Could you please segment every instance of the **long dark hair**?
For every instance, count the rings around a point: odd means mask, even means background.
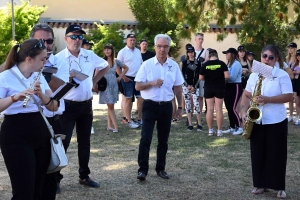
[[[31,39],[27,39],[29,40],[26,40],[21,44],[14,45],[7,56],[4,70],[10,69],[11,68],[15,65],[19,63],[21,63],[25,61],[27,57],[35,58],[38,55],[46,48],[43,40]]]
[[[232,60],[228,60],[227,65],[229,68],[230,68],[235,61],[236,59],[237,61],[237,55],[233,53],[230,53],[231,57],[230,55],[231,59]]]
[[[114,63],[115,54],[113,45],[109,43],[110,44],[106,44],[103,49],[103,50],[106,49],[111,49],[112,51],[110,56],[112,61],[112,65],[113,67]],[[107,60],[108,60],[108,58],[105,54],[104,56],[104,59]]]

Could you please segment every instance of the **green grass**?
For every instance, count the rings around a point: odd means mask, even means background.
[[[141,182],[136,179],[138,166],[137,162],[138,148],[140,137],[140,129],[130,129],[121,123],[121,112],[117,110],[120,133],[113,133],[106,130],[106,110],[94,110],[94,122],[95,134],[91,136],[91,156],[90,160],[91,178],[100,182],[101,186],[96,189],[84,187],[78,183],[78,168],[76,134],[74,133],[68,152],[69,166],[63,170],[64,178],[61,184],[62,193],[56,196],[58,200],[85,199],[90,200],[99,199],[110,200],[119,199],[123,200],[142,199],[152,200],[161,199],[179,200],[186,199],[203,199],[214,200],[235,199],[239,200],[252,199],[274,199],[276,192],[272,191],[257,196],[251,194],[252,182],[249,142],[240,136],[225,135],[221,137],[209,137],[204,116],[202,116],[204,131],[200,133],[195,130],[191,132],[186,131],[185,118],[172,126],[169,141],[166,170],[170,176],[170,180],[164,180],[158,177],[155,172],[157,138],[154,130],[150,154],[150,169],[146,181]],[[289,124],[288,147],[288,157],[286,181],[286,191],[290,199],[300,199],[300,147],[299,143],[300,139],[299,127]],[[0,200],[11,199],[11,188],[8,175],[2,158],[0,155]],[[228,121],[225,117],[223,127],[228,127]]]

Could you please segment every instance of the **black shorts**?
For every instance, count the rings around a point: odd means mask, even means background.
[[[204,90],[204,97],[207,99],[213,98],[215,97],[219,99],[223,99],[225,96],[225,86],[223,85],[221,86],[205,87]]]

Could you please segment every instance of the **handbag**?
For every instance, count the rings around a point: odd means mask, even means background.
[[[63,146],[62,141],[65,137],[65,135],[58,134],[54,134],[54,131],[52,127],[49,123],[36,99],[32,96],[32,98],[37,106],[46,124],[51,136],[50,140],[51,148],[51,153],[50,162],[48,167],[47,174],[55,172],[60,170],[68,165],[68,159],[66,155],[65,150]],[[10,70],[12,73],[19,81],[25,88],[27,88],[25,84],[24,83],[15,72],[11,69]]]
[[[107,85],[107,81],[105,77],[103,76],[97,83],[98,90],[103,92],[104,91],[106,90]]]

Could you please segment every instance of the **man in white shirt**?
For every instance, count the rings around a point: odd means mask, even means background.
[[[61,121],[63,131],[66,135],[66,138],[63,142],[66,151],[69,146],[71,139],[73,130],[76,124],[77,139],[78,147],[79,171],[79,183],[91,187],[99,187],[99,183],[95,182],[89,177],[90,171],[88,166],[90,154],[90,137],[93,118],[92,101],[92,89],[101,78],[102,78],[109,68],[108,63],[103,59],[98,56],[92,51],[81,48],[82,44],[83,36],[85,33],[79,25],[71,25],[66,29],[65,40],[67,44],[67,47],[56,55],[57,57],[66,61],[67,63],[66,67],[69,71],[76,70],[83,76],[87,75],[88,78],[79,80],[79,78],[69,77],[76,86],[64,97],[65,105],[65,110],[63,114],[60,118],[60,123]],[[99,73],[93,78],[93,73],[95,69],[99,69]],[[93,88],[97,91],[97,88]]]
[[[45,45],[47,49],[47,53],[48,58],[45,65],[45,68],[50,67],[57,67],[57,72],[53,74],[49,73],[43,73],[46,80],[52,92],[56,91],[58,87],[65,83],[69,81],[69,72],[67,67],[67,63],[63,60],[56,57],[53,53],[54,33],[52,28],[48,24],[42,23],[37,23],[32,29],[30,33],[30,38],[39,39],[43,39]],[[51,173],[47,174],[43,190],[43,195],[42,199],[47,200],[55,200],[55,196],[57,188],[57,180],[59,173]],[[61,99],[59,109],[55,112],[44,109],[43,111],[49,122],[53,128],[55,134],[64,134],[60,124],[59,117],[63,112],[65,108],[63,99],[62,101]]]
[[[135,128],[140,127],[138,126],[142,124],[142,107],[143,99],[141,98],[140,91],[136,90],[135,87],[135,82],[134,80],[137,73],[143,61],[142,58],[140,50],[135,47],[136,39],[134,34],[128,34],[127,37],[126,42],[126,46],[122,49],[120,50],[118,54],[117,59],[124,63],[129,69],[125,75],[121,80],[122,83],[125,100],[124,105],[122,99],[123,108],[124,114],[126,118],[128,126],[131,128]],[[137,98],[138,112],[138,124],[134,123],[131,119],[132,101],[133,95]]]
[[[179,67],[177,63],[171,59],[167,58],[168,52],[170,47],[171,39],[168,35],[162,34],[157,34],[154,40],[156,56],[144,62],[138,72],[135,78],[136,84],[136,89],[141,91],[141,95],[144,100],[143,105],[143,120],[140,144],[139,147],[138,162],[139,166],[137,179],[141,180],[145,180],[149,169],[149,154],[155,121],[157,124],[157,135],[158,139],[156,171],[158,176],[164,179],[168,179],[169,177],[165,171],[166,159],[166,155],[168,148],[168,139],[170,131],[172,115],[172,100],[175,94],[177,98],[178,102],[177,118],[181,120],[182,114],[182,85],[184,81]]]

